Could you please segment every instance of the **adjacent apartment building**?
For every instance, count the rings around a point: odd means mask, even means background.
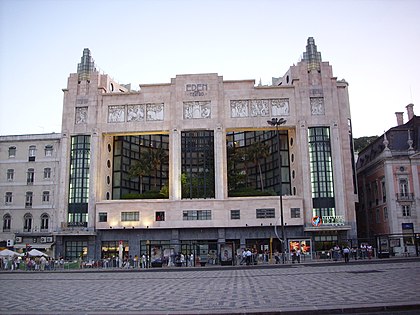
[[[193,254],[198,263],[231,263],[240,249],[248,247],[260,252],[289,251],[298,247],[305,254],[313,256],[339,242],[355,242],[357,238],[355,206],[357,198],[348,86],[344,80],[337,80],[328,62],[323,62],[313,39],[309,38],[302,59],[281,77],[273,78],[271,86],[256,85],[254,80],[227,80],[215,73],[178,75],[167,83],[139,85],[139,90],[120,84],[97,70],[89,49],[85,49],[76,73],[70,74],[64,93],[62,132],[56,144],[59,173],[52,184],[59,190],[54,205],[53,222],[54,255],[70,259],[96,259],[147,254],[154,263],[159,264],[175,253]],[[3,151],[16,144],[2,140],[1,181],[3,195],[7,190],[5,160],[9,159]],[[14,217],[14,210],[2,205],[0,215]]]
[[[416,255],[420,236],[414,234],[420,230],[420,146],[420,117],[414,114],[414,104],[406,105],[408,122],[404,123],[403,118],[403,112],[396,112],[397,126],[390,129],[359,153],[357,164],[358,190],[360,201],[357,208],[358,237],[375,244],[379,252],[385,255]]]

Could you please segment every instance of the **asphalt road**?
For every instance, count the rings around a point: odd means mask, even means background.
[[[420,313],[420,259],[401,261],[382,261],[345,264],[341,263],[228,267],[136,270],[100,270],[41,272],[30,272],[20,271],[0,273],[1,295],[1,314],[247,314],[322,314],[340,314],[344,313],[363,314],[413,314]]]

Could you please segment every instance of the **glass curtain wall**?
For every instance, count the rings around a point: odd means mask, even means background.
[[[279,130],[280,144],[275,130],[269,131],[242,131],[228,132],[226,137],[227,145],[228,190],[230,197],[252,195],[280,195],[279,156],[279,149],[281,158],[281,175],[282,195],[291,195],[290,168],[288,141],[288,134],[287,130]]]
[[[317,216],[321,217],[326,216],[335,216],[335,203],[333,181],[333,173],[331,149],[330,136],[330,129],[327,127],[314,127],[308,129],[309,145],[310,171],[311,175],[311,182],[313,206],[313,216]]]
[[[77,226],[86,227],[88,218],[88,204],[89,182],[90,154],[90,136],[86,135],[79,135],[71,138],[70,168],[69,189],[68,221],[68,226]]]

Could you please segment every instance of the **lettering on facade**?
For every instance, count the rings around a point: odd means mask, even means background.
[[[203,96],[207,95],[208,87],[208,85],[204,83],[189,83],[191,84],[186,84],[185,89],[185,93],[186,91],[187,95],[195,97],[198,96]]]

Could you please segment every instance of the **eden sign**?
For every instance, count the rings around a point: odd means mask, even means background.
[[[188,95],[193,96],[203,96],[207,94],[206,92],[208,91],[208,85],[204,83],[189,83],[191,84],[186,84],[185,89],[185,91]]]

